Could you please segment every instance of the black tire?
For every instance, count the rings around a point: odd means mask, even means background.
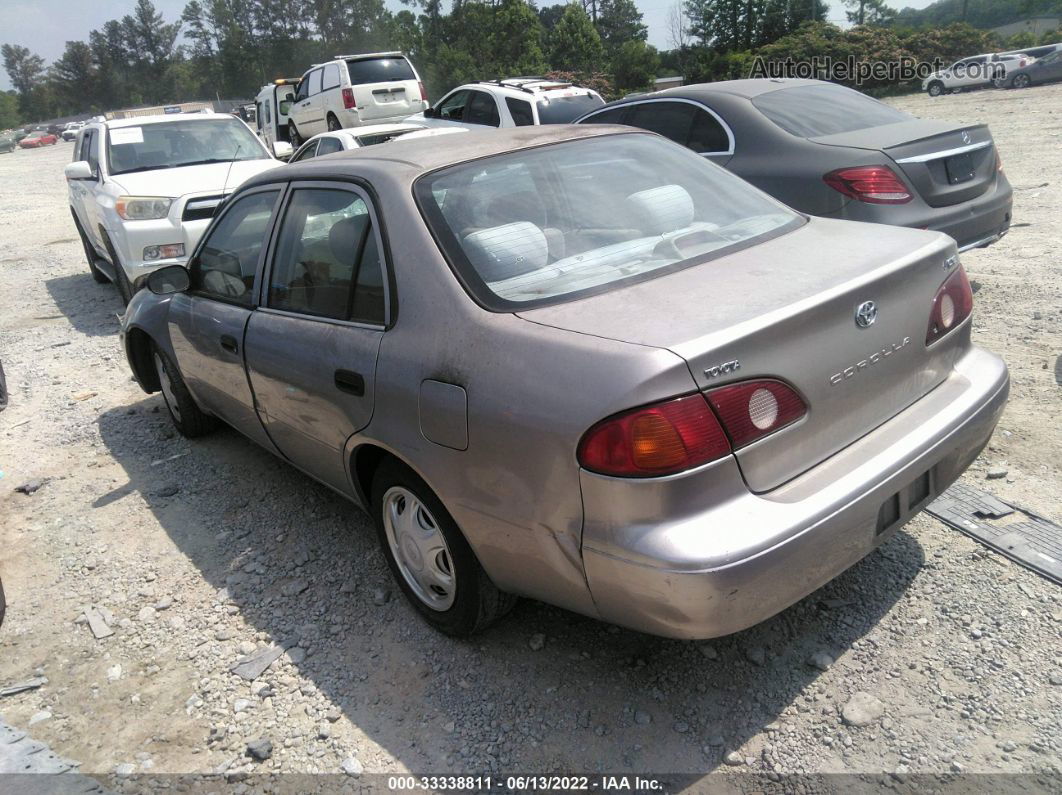
[[[288,126],[289,140],[293,148],[297,149],[304,143],[304,139],[299,134],[296,126],[294,122],[289,120]]]
[[[944,87],[942,83],[938,81],[934,81],[928,85],[927,90],[928,95],[932,97],[940,97],[944,92]]]
[[[6,599],[3,587],[2,581],[0,581],[0,625],[2,625],[4,618],[6,610]]]
[[[107,248],[115,274],[115,283],[122,301],[123,307],[127,306],[131,300],[135,292],[114,249],[109,240],[106,241]]]
[[[74,222],[82,244],[90,272],[93,278],[96,282],[102,284],[107,283],[111,280],[95,265],[96,253],[93,247],[89,242],[75,214],[74,216]]]
[[[327,130],[330,132],[334,132],[343,128],[334,114],[329,113],[327,117]]]
[[[1031,84],[1031,80],[1028,75],[1020,74],[1013,77],[1010,83],[1011,87],[1019,89],[1028,88]]]
[[[372,478],[371,508],[380,543],[394,578],[410,603],[432,627],[448,635],[462,637],[481,631],[511,610],[517,598],[498,589],[483,570],[474,553],[454,521],[434,492],[411,469],[394,459],[386,459]],[[432,609],[410,586],[401,570],[389,543],[384,522],[384,496],[396,487],[408,490],[428,509],[438,529],[445,539],[454,576],[455,590],[452,606],[445,610]]]
[[[218,422],[216,418],[203,412],[198,406],[185,384],[178,368],[172,360],[162,349],[155,345],[152,351],[152,360],[160,381],[160,387],[167,410],[176,429],[185,437],[192,438],[203,436],[213,431],[217,426]]]

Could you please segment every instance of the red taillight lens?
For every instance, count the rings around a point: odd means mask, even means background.
[[[645,477],[666,475],[692,468],[727,455],[732,449],[719,423],[702,395],[693,395],[621,413],[596,424],[585,434],[579,445],[577,454],[580,465],[592,471],[614,476]]]
[[[845,195],[862,202],[880,204],[902,204],[911,201],[912,196],[903,182],[891,169],[885,166],[867,166],[841,169],[826,174],[823,178],[827,185]]]
[[[937,341],[959,325],[971,314],[973,303],[973,293],[967,276],[961,264],[956,271],[940,287],[933,301],[926,339],[927,346]]]
[[[423,102],[428,103],[428,97],[425,86],[423,82],[419,82],[418,85],[420,92],[420,97]]]
[[[718,415],[735,449],[749,444],[803,417],[808,409],[802,398],[788,385],[776,380],[754,380],[734,384],[709,391],[706,397]]]
[[[342,91],[343,104],[345,109],[356,109],[356,102],[352,88],[344,88]]]

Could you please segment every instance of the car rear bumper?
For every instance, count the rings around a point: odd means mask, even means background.
[[[901,205],[879,205],[853,201],[847,202],[841,210],[830,217],[927,229],[946,233],[955,240],[960,251],[991,244],[1006,234],[1011,224],[1013,191],[1004,174],[1000,173],[993,186],[980,196],[965,202],[945,207],[931,207],[920,199]]]
[[[708,638],[736,632],[767,619],[828,582],[872,551],[949,485],[971,464],[989,439],[1005,405],[1009,386],[1007,367],[997,356],[969,347],[947,379],[926,396],[862,439],[781,487],[765,494],[749,493],[732,456],[681,476],[641,480],[610,478],[583,471],[581,477],[585,513],[583,555],[588,582],[600,616],[608,621],[653,634],[682,638]]]

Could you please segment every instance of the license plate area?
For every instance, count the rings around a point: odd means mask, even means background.
[[[950,157],[945,160],[945,167],[949,184],[960,184],[972,180],[975,176],[975,169],[972,156],[971,154],[961,154]]]

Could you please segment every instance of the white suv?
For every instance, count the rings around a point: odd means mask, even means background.
[[[280,164],[244,122],[229,115],[204,113],[148,116],[88,123],[78,133],[72,162],[65,167],[71,211],[93,276],[99,282],[113,281],[126,303],[150,271],[169,265],[184,264],[224,198],[247,178]]]
[[[470,83],[455,88],[423,113],[409,117],[407,121],[427,126],[504,127],[560,123],[571,123],[575,119],[605,104],[600,95],[595,90],[535,77]]]
[[[945,69],[932,74],[923,80],[922,87],[929,95],[935,97],[950,91],[959,91],[974,88],[980,88],[1006,81],[1008,75],[1012,70],[1024,67],[1037,59],[1022,53],[1006,54],[983,54],[961,59]]]
[[[298,84],[288,115],[289,140],[295,148],[316,134],[360,125],[398,122],[410,114],[419,112],[428,106],[426,91],[414,67],[400,51],[337,56],[331,62],[314,65],[303,76]]]

